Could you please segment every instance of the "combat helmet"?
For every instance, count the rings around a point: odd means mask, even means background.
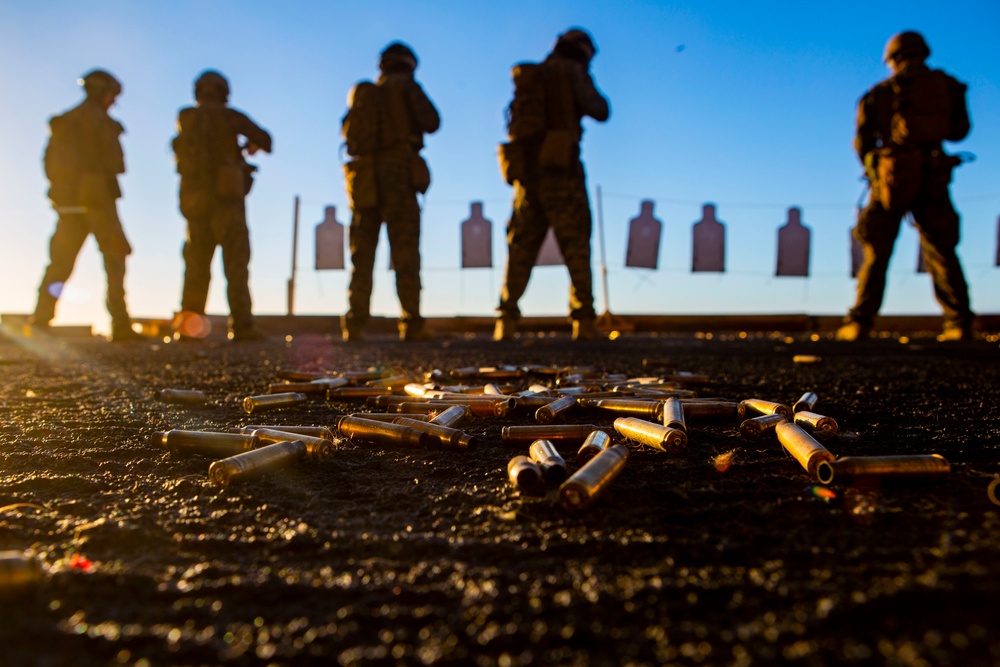
[[[412,49],[402,42],[397,41],[391,43],[381,52],[379,66],[380,70],[384,72],[393,71],[407,71],[411,73],[415,71],[418,63],[418,59]]]
[[[83,87],[88,98],[97,97],[109,92],[118,95],[122,92],[122,85],[114,76],[105,70],[99,69],[94,69],[83,75],[79,81],[80,85]]]
[[[558,36],[554,49],[558,53],[585,63],[589,63],[596,53],[597,48],[590,34],[581,28],[572,28]]]
[[[914,31],[905,31],[892,36],[886,45],[883,58],[883,62],[900,61],[911,58],[926,59],[931,53],[930,49],[922,35]]]
[[[206,70],[195,80],[194,91],[196,101],[214,100],[224,102],[228,100],[230,90],[228,80],[220,73],[214,70]]]

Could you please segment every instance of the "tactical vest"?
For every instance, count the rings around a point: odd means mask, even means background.
[[[931,146],[939,144],[951,135],[955,102],[950,77],[940,70],[923,70],[915,72],[903,72],[893,77],[890,81],[893,93],[893,106],[890,124],[890,143],[899,146]]]

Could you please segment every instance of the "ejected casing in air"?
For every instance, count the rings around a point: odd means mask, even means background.
[[[305,456],[307,447],[302,441],[283,441],[239,454],[212,463],[209,468],[209,479],[215,485],[226,486],[231,483],[259,477],[267,473],[287,466],[300,460]]]
[[[743,438],[750,441],[759,441],[765,438],[769,435],[774,435],[777,424],[787,421],[784,416],[777,414],[768,414],[747,419],[742,421],[740,425],[740,433]]]
[[[684,407],[679,398],[671,397],[662,403],[662,414],[661,423],[666,427],[680,430],[687,433]]]
[[[536,490],[542,486],[543,474],[539,466],[523,455],[519,455],[510,460],[507,467],[509,480],[514,487],[527,491],[532,491]]]
[[[824,461],[833,461],[835,457],[828,450],[796,424],[788,422],[776,424],[775,431],[779,441],[784,449],[799,462],[806,471],[812,476],[816,476],[819,464]]]
[[[452,451],[466,451],[477,446],[478,442],[475,436],[466,433],[460,430],[439,424],[417,420],[407,417],[399,417],[393,423],[409,427],[419,432],[424,433],[434,438],[437,448]]]
[[[687,448],[687,436],[685,432],[678,429],[671,428],[655,423],[632,417],[622,417],[616,419],[614,423],[615,430],[626,438],[671,454],[679,454]]]
[[[839,429],[838,425],[835,419],[812,412],[808,411],[799,411],[794,414],[793,422],[811,433],[817,438],[822,440],[831,438],[837,434]]]
[[[617,445],[604,449],[579,469],[559,487],[560,502],[566,509],[573,510],[585,509],[593,503],[607,488],[624,467],[628,454],[627,448],[621,445]]]
[[[577,463],[582,466],[599,453],[611,445],[611,437],[608,433],[598,430],[590,433],[584,441],[577,453]]]
[[[44,574],[40,564],[37,560],[20,551],[12,550],[0,551],[0,597],[6,593],[16,591],[38,583],[42,580]]]
[[[322,438],[333,441],[335,437],[333,430],[325,426],[304,426],[296,425],[292,426],[286,425],[247,425],[239,430],[244,433],[254,431],[260,429],[267,429],[283,431],[289,433],[306,435],[318,438]]]
[[[308,400],[307,394],[291,392],[284,393],[250,396],[245,398],[243,404],[244,411],[249,414],[283,408],[302,404]]]
[[[409,427],[393,423],[381,422],[354,416],[345,416],[338,419],[338,429],[341,434],[353,441],[371,442],[389,445],[399,445],[418,448],[429,448],[435,444],[436,438],[428,434],[419,432]]]
[[[364,399],[372,397],[388,395],[391,394],[391,390],[387,388],[373,387],[338,387],[327,391],[327,399],[331,401]]]
[[[780,414],[787,420],[792,420],[792,410],[786,405],[771,401],[760,399],[752,398],[741,401],[738,405],[738,415],[741,420],[760,415],[769,414]]]
[[[466,418],[469,414],[469,410],[466,406],[460,405],[452,405],[429,420],[432,423],[453,427]]]
[[[538,423],[543,424],[550,424],[556,421],[561,420],[563,416],[578,405],[576,396],[563,396],[537,409],[535,413],[535,418]]]
[[[164,389],[156,392],[157,398],[164,402],[178,404],[186,404],[191,405],[202,404],[207,401],[207,397],[204,392],[197,390],[169,389]]]
[[[277,394],[291,392],[296,392],[305,394],[316,393],[324,393],[328,391],[329,387],[323,383],[303,382],[287,382],[283,383],[272,383],[268,385],[268,394]]]
[[[225,457],[260,447],[260,439],[251,433],[222,433],[198,431],[172,430],[165,432],[154,432],[151,437],[151,444],[178,452]]]
[[[793,404],[792,408],[793,414],[802,411],[812,411],[818,401],[818,395],[812,392],[806,392]]]
[[[567,477],[566,462],[556,449],[552,442],[544,439],[533,441],[529,449],[529,456],[541,469],[547,484],[560,485]]]
[[[534,440],[545,439],[557,443],[571,445],[582,442],[595,430],[607,431],[608,429],[602,428],[592,424],[562,424],[560,425],[542,425],[508,426],[503,427],[501,432],[503,445],[528,447]]]
[[[930,455],[911,455],[860,457],[845,457],[832,461],[822,461],[817,468],[817,476],[820,482],[827,484],[835,482],[849,484],[853,482],[905,479],[929,479],[945,476],[950,473],[950,464],[942,455],[932,454]]]
[[[315,461],[323,461],[331,459],[334,455],[334,445],[331,439],[311,436],[294,432],[271,429],[259,429],[253,433],[264,443],[273,443],[296,440],[302,442],[307,446],[305,458]]]
[[[620,415],[630,415],[659,420],[662,415],[662,401],[652,400],[617,398],[598,398],[580,397],[579,402],[582,407],[600,410]]]

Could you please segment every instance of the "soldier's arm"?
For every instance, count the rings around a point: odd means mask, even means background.
[[[231,121],[233,128],[238,134],[247,138],[248,142],[257,148],[269,154],[272,150],[272,139],[270,134],[241,112],[234,109],[230,109],[231,117]]]
[[[953,113],[951,125],[951,132],[947,138],[948,141],[961,141],[967,136],[971,128],[971,122],[969,117],[966,99],[967,86],[953,79],[954,97]]]
[[[413,81],[406,88],[409,104],[418,127],[417,128],[421,133],[432,134],[440,128],[440,116],[434,105],[417,81]]]
[[[610,115],[609,101],[600,93],[589,72],[584,69],[573,67],[573,89],[577,104],[582,113],[600,122],[606,121]]]
[[[870,91],[860,100],[857,109],[856,131],[854,141],[854,147],[860,160],[864,163],[867,155],[878,147],[877,121],[874,106],[875,95]]]
[[[106,169],[113,174],[121,174],[125,173],[125,167],[124,156],[120,138],[125,131],[122,124],[109,117],[109,121],[104,130],[102,141],[103,162]]]

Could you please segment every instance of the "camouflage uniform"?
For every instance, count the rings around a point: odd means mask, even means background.
[[[893,115],[903,102],[894,80],[927,76],[933,73],[946,79],[951,100],[942,107],[951,109],[951,119],[936,119],[951,128],[946,140],[959,141],[968,134],[970,126],[965,99],[966,86],[951,77],[927,68],[922,57],[898,63],[894,75],[878,84],[863,96],[858,106],[855,150],[868,170],[873,189],[866,207],[861,211],[853,234],[863,247],[864,259],[858,274],[856,303],[846,318],[847,324],[864,334],[870,329],[882,303],[888,265],[903,216],[909,211],[920,234],[921,248],[927,269],[933,280],[935,297],[944,311],[945,330],[960,338],[970,335],[974,316],[970,308],[967,284],[955,249],[959,239],[959,217],[950,199],[949,186],[952,169],[958,161],[943,152],[941,141],[916,144],[901,144],[893,141]],[[888,185],[879,182],[876,165],[879,153],[885,150],[919,154],[919,191],[907,210],[887,208],[877,192]]]
[[[211,277],[211,264],[217,246],[221,246],[233,339],[259,337],[254,327],[249,281],[250,245],[245,206],[246,188],[233,194],[220,193],[219,172],[222,163],[240,167],[245,178],[251,178],[240,147],[240,137],[246,137],[247,145],[268,152],[272,151],[272,137],[240,111],[227,107],[228,83],[224,92],[197,89],[198,105],[180,110],[178,118],[178,135],[174,143],[180,176],[180,210],[187,220],[187,235],[183,249],[185,265],[181,310],[204,316]]]
[[[88,96],[81,104],[50,121],[53,139],[46,150],[46,170],[50,180],[49,196],[59,216],[50,244],[50,263],[46,269],[39,290],[37,303],[31,322],[37,326],[47,326],[54,316],[56,304],[63,285],[71,275],[77,256],[88,236],[93,233],[102,254],[108,282],[106,304],[112,319],[112,339],[123,339],[131,337],[131,322],[126,306],[124,285],[126,258],[131,249],[117,212],[116,201],[121,195],[117,175],[126,172],[120,138],[124,127],[106,113],[121,90],[120,84],[107,72],[95,71],[83,77]],[[67,153],[57,157],[55,142],[60,142]]]
[[[541,166],[538,161],[538,149],[529,153],[528,175],[523,179],[515,181],[513,209],[507,228],[508,258],[498,311],[502,321],[516,323],[520,318],[518,303],[526,288],[540,248],[551,225],[569,272],[571,283],[569,298],[570,316],[575,322],[593,323],[594,317],[591,263],[591,215],[583,165],[579,159],[579,142],[582,136],[581,120],[585,115],[603,123],[609,116],[609,104],[597,89],[587,69],[592,52],[585,57],[562,51],[562,36],[556,48],[539,66],[546,88],[546,100],[558,95],[557,90],[569,90],[572,98],[563,113],[569,118],[554,118],[547,112],[546,129],[569,130],[575,142],[571,163],[566,167]],[[554,105],[547,101],[550,110]]]
[[[376,205],[359,207],[352,201],[352,216],[349,235],[352,269],[348,291],[349,311],[343,316],[342,327],[345,340],[358,339],[369,319],[375,253],[382,222],[386,224],[401,313],[399,328],[401,338],[415,338],[424,334],[424,320],[420,314],[420,210],[413,181],[413,166],[423,145],[423,134],[435,133],[440,125],[439,114],[431,101],[413,77],[416,61],[410,50],[402,66],[393,58],[391,45],[383,54],[381,65],[383,70],[376,83],[386,104],[380,111],[378,148],[374,155],[361,157],[374,158]]]

